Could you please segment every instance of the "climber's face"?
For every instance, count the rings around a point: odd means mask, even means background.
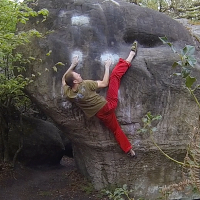
[[[81,75],[75,72],[72,72],[74,79],[73,83],[74,82],[76,84],[81,83],[83,80],[81,76],[79,76]]]

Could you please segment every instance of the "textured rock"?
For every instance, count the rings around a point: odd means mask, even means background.
[[[169,77],[173,73],[171,66],[176,57],[167,46],[162,45],[157,37],[166,35],[176,48],[181,48],[188,44],[194,44],[190,34],[180,23],[158,12],[121,1],[85,0],[68,1],[64,0],[38,0],[38,8],[47,8],[50,12],[49,18],[38,29],[42,31],[55,30],[45,38],[47,39],[34,40],[25,51],[34,53],[36,57],[42,58],[42,63],[33,62],[26,74],[41,72],[42,76],[37,76],[34,82],[26,89],[29,95],[54,121],[67,135],[73,144],[75,160],[79,170],[93,182],[96,188],[100,189],[110,184],[121,184],[126,183],[135,189],[134,195],[154,200],[158,195],[158,188],[163,185],[179,181],[181,175],[180,167],[160,154],[150,140],[148,134],[137,133],[137,129],[141,127],[141,119],[149,110],[154,114],[160,114],[164,117],[157,125],[158,130],[154,134],[154,138],[161,148],[168,152],[173,156],[181,160],[182,151],[186,148],[191,128],[190,124],[195,124],[198,113],[197,105],[183,88],[180,79]],[[138,155],[138,160],[133,160],[125,155],[116,143],[113,136],[96,118],[86,119],[80,110],[70,103],[62,96],[61,81],[62,75],[69,66],[73,55],[78,54],[80,58],[80,62],[76,69],[84,79],[102,79],[104,71],[103,60],[110,55],[113,60],[113,67],[119,57],[125,58],[129,51],[130,46],[135,39],[140,43],[137,56],[134,60],[132,66],[122,79],[119,94],[119,104],[116,113],[123,130],[134,145]],[[57,66],[57,73],[51,68],[58,62],[64,62],[66,66]],[[100,93],[105,96],[106,88]],[[44,56],[51,50],[51,56]]]
[[[61,159],[64,155],[65,147],[64,143],[61,137],[62,135],[61,131],[54,125],[50,122],[34,118],[28,117],[23,117],[23,147],[21,151],[19,152],[18,159],[22,162],[27,165],[38,165],[47,164],[45,165],[52,164],[59,164]],[[12,136],[10,141],[9,141],[11,149],[10,150],[12,154],[14,154],[18,148],[19,138],[20,134],[16,129],[15,132],[11,132]]]

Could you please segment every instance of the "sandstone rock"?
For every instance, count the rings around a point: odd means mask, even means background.
[[[45,165],[54,164],[59,164],[61,159],[62,158],[64,154],[65,148],[63,141],[61,137],[62,134],[56,126],[51,123],[50,122],[34,118],[28,117],[24,118],[23,119],[23,147],[21,151],[19,152],[18,159],[19,160],[24,164],[33,166],[45,164]],[[11,140],[9,141],[11,149],[10,150],[12,154],[14,154],[18,148],[19,140],[19,134],[16,129],[15,131],[11,131],[12,137],[10,137]]]
[[[176,19],[179,23],[183,24],[184,27],[189,30],[190,33],[193,38],[195,45],[197,49],[197,51],[200,51],[200,25],[198,24],[193,24],[190,20],[186,19]],[[199,59],[199,57],[196,58]]]
[[[174,71],[170,67],[177,58],[172,52],[169,47],[162,44],[158,37],[167,36],[177,49],[181,49],[187,44],[193,45],[193,39],[187,30],[179,23],[163,14],[119,0],[78,0],[74,1],[70,0],[39,0],[37,9],[46,8],[51,12],[46,22],[36,27],[41,31],[54,30],[44,39],[35,40],[26,48],[26,52],[32,52],[35,57],[42,58],[42,63],[32,62],[27,71],[27,75],[41,73],[27,89],[27,93],[64,132],[73,144],[74,154],[77,166],[81,172],[91,180],[97,189],[101,189],[106,186],[116,184],[121,185],[125,183],[132,187],[135,195],[149,200],[157,198],[160,186],[179,181],[181,177],[181,170],[179,166],[162,155],[150,141],[148,134],[141,134],[136,131],[142,126],[142,118],[149,110],[155,115],[159,114],[163,116],[161,121],[156,124],[158,129],[154,134],[154,138],[160,147],[176,158],[182,160],[191,129],[190,123],[195,125],[199,110],[196,104],[187,92],[182,86],[181,80],[170,76]],[[61,81],[62,76],[70,64],[73,55],[78,54],[80,58],[80,62],[76,69],[84,79],[102,79],[104,71],[103,60],[110,55],[113,60],[113,67],[119,57],[125,58],[134,39],[139,41],[139,47],[137,56],[134,60],[131,67],[122,79],[119,94],[119,105],[116,113],[122,128],[134,146],[138,155],[138,160],[133,160],[125,155],[117,144],[113,136],[96,118],[86,119],[80,110],[69,102],[62,96]],[[57,62],[63,62],[65,66],[57,66],[57,72],[52,69]],[[49,57],[45,56],[49,51],[53,51]],[[101,90],[101,94],[105,95],[106,90]],[[32,20],[32,25],[37,24]]]

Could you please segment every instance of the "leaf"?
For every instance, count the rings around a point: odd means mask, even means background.
[[[31,56],[30,55],[29,59],[35,60],[35,58]]]
[[[159,37],[159,39],[164,43],[162,44],[166,44],[168,42],[168,38],[166,36],[164,37]]]
[[[54,65],[60,65],[64,66],[65,64],[61,62],[59,62]]]
[[[123,187],[124,190],[127,190],[127,184],[124,184]]]
[[[177,64],[181,66],[183,66],[183,65],[182,61],[178,61]]]
[[[20,19],[20,21],[21,23],[26,24],[26,20],[24,19]]]
[[[178,62],[174,62],[172,66],[172,68],[176,68],[179,64]]]
[[[46,17],[44,17],[42,21],[42,22],[46,21]]]
[[[172,44],[171,48],[174,53],[178,53],[177,52]],[[170,42],[170,44],[171,44],[171,43]]]
[[[159,37],[159,39],[164,43],[162,44],[166,44],[171,47],[172,51],[175,53],[176,52],[175,48],[174,48],[172,43],[169,42],[167,37],[166,36],[164,37]]]
[[[187,159],[188,164],[193,165],[195,165],[194,161],[188,159],[188,161]]]
[[[50,56],[50,55],[52,52],[52,50],[50,50],[46,55],[46,56]]]
[[[185,83],[186,87],[191,88],[194,82],[196,82],[196,78],[189,76],[187,76],[186,81]]]
[[[143,128],[142,128],[138,130],[139,133],[143,133],[147,132],[147,129]]]
[[[188,56],[187,61],[188,62],[190,66],[194,67],[194,66],[197,62],[197,60],[192,56]]]
[[[147,122],[147,118],[142,118],[142,120],[144,123]]]
[[[187,47],[185,46],[181,51],[181,55],[184,56],[187,52]]]
[[[42,10],[38,11],[38,14],[42,14],[44,16],[48,16],[49,12],[47,9],[40,9]]]
[[[55,72],[57,72],[57,68],[58,67],[54,66],[52,67]]]
[[[158,115],[154,117],[154,120],[158,120],[162,119],[162,116],[160,115]]]
[[[158,130],[156,129],[158,128],[154,127],[151,129],[153,133],[154,132]]]
[[[153,114],[152,116],[151,112],[147,112],[146,116],[147,116],[148,119],[152,120],[153,118]]]
[[[186,45],[186,47],[184,49],[186,48],[186,54],[189,55],[189,56],[194,55],[195,49],[195,47],[190,45]]]
[[[191,70],[185,67],[182,67],[182,69],[181,74],[183,78],[185,78],[190,74]]]

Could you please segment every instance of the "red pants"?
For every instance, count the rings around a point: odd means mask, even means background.
[[[115,110],[117,106],[118,100],[118,91],[120,86],[120,82],[122,77],[130,66],[131,64],[120,58],[118,63],[113,70],[110,77],[109,83],[109,87],[108,89],[106,98],[107,102],[105,106],[97,112],[96,116],[103,122],[108,129],[114,133],[115,137],[121,148],[126,154],[132,147],[128,139],[122,130],[118,122],[115,114]]]

